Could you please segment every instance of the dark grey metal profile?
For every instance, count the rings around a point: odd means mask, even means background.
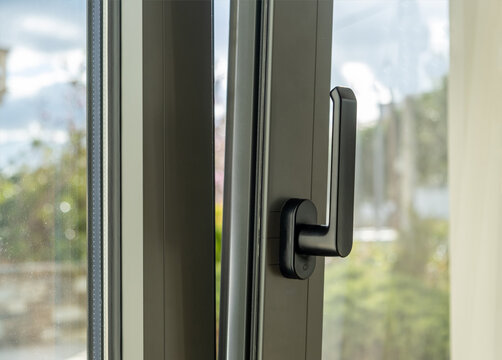
[[[229,72],[229,102],[234,96],[235,108],[232,113],[229,105],[228,117],[234,117],[232,126],[243,128],[246,121],[256,133],[254,144],[247,142],[245,136],[238,137],[235,127],[229,136],[234,136],[230,150],[232,163],[226,172],[225,187],[231,181],[230,191],[225,190],[225,207],[224,222],[229,221],[224,227],[229,257],[228,303],[225,308],[229,316],[221,326],[227,326],[227,332],[219,334],[226,337],[225,353],[220,359],[247,359],[302,360],[321,359],[323,288],[324,263],[320,260],[314,272],[306,281],[292,281],[282,276],[279,267],[279,221],[281,207],[288,198],[311,199],[318,209],[317,220],[323,219],[326,200],[329,130],[329,90],[332,14],[332,0],[297,0],[293,1],[260,1],[260,13],[253,12],[248,16],[259,20],[259,26],[249,27],[256,30],[253,36],[239,31],[246,27],[237,26],[235,30],[236,69]],[[235,190],[248,191],[245,176],[252,177],[252,200]],[[237,12],[251,2],[237,0],[231,3]],[[248,163],[236,163],[239,158],[253,160],[254,172],[247,171]],[[249,340],[249,354],[238,349]],[[257,74],[259,82],[254,82],[250,74]],[[239,178],[237,170],[248,172]],[[249,93],[255,96],[251,103]],[[242,315],[250,312],[249,319]]]
[[[88,197],[88,223],[87,227],[88,241],[88,358],[94,360],[101,360],[103,356],[103,264],[102,252],[103,224],[102,191],[103,187],[102,178],[102,156],[103,152],[102,135],[102,8],[102,0],[88,0],[87,15],[88,20],[87,39],[87,137],[88,169],[87,187]]]
[[[214,227],[214,170],[212,12],[212,0],[180,0],[176,1],[143,1],[143,240],[143,335],[144,360],[170,360],[202,360],[214,358],[216,353]]]
[[[107,0],[108,17],[106,26],[108,30],[107,63],[107,86],[108,102],[107,106],[108,118],[108,136],[104,144],[108,149],[108,168],[104,170],[108,172],[108,198],[103,200],[108,202],[108,225],[108,267],[107,271],[108,283],[108,311],[106,315],[108,319],[107,335],[108,347],[108,360],[122,360],[122,334],[121,321],[122,317],[121,256],[121,14],[121,0]]]
[[[251,358],[252,344],[256,338],[253,330],[252,311],[254,294],[252,277],[253,271],[255,220],[254,204],[255,200],[257,109],[258,93],[259,55],[260,45],[258,41],[260,28],[261,8],[259,1],[237,0],[231,2],[231,9],[228,90],[226,133],[225,177],[223,216],[221,285],[219,332],[219,360],[242,360]]]

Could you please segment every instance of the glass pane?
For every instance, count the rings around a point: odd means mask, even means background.
[[[86,175],[86,0],[5,0],[0,3],[0,359],[86,359],[87,303]]]
[[[214,75],[214,93],[215,149],[215,223],[215,228],[216,232],[215,241],[215,252],[216,288],[215,292],[216,296],[216,326],[219,327],[220,295],[221,265],[221,246],[222,224],[223,198],[224,160],[225,154],[225,135],[226,113],[227,91],[228,55],[229,37],[229,14],[230,0],[215,0],[214,3]],[[219,332],[217,328],[217,337]]]
[[[448,187],[447,181],[447,80],[449,61],[448,0],[380,0],[362,1],[334,0],[333,50],[332,59],[332,85],[345,85],[353,88],[358,99],[358,123],[356,169],[354,249],[347,259],[326,259],[324,303],[323,360],[449,359]]]

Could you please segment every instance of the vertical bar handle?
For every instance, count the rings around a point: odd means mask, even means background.
[[[328,224],[317,224],[317,209],[310,199],[288,199],[281,210],[280,249],[280,267],[283,275],[290,278],[306,279],[312,274],[315,268],[315,256],[332,256],[347,257],[351,251],[353,240],[354,179],[355,175],[355,163],[357,108],[357,101],[352,89],[341,87],[335,87],[330,93],[333,103],[333,118],[332,129],[330,190],[328,195],[329,211]]]

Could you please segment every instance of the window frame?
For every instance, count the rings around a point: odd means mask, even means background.
[[[105,359],[122,359],[122,353],[122,313],[121,246],[121,92],[121,0],[103,0],[103,45],[105,50],[103,54],[103,86],[104,90],[103,135],[104,146],[103,150],[104,180],[103,186],[104,206],[104,239],[103,256],[104,274],[103,278],[104,292],[104,347]]]
[[[87,186],[88,208],[87,212],[88,232],[88,359],[121,359],[122,330],[121,319],[121,182],[121,66],[121,30],[120,26],[121,8],[121,0],[87,0],[87,133],[88,167]]]
[[[287,197],[311,198],[319,210],[318,221],[323,222],[326,215],[326,200],[328,161],[329,100],[332,9],[332,0],[303,0],[294,2],[280,1],[250,2],[257,7],[251,15],[242,14],[249,2],[237,1],[231,3],[232,24],[230,40],[227,145],[222,246],[222,303],[221,314],[229,313],[220,320],[220,359],[321,359],[324,262],[322,257],[318,257],[316,270],[311,278],[305,281],[286,279],[280,274],[278,263],[280,206]],[[244,130],[247,126],[255,136],[250,142]],[[254,74],[247,81],[240,79],[246,73]],[[289,81],[295,73],[302,82]],[[307,130],[297,134],[293,128]],[[240,171],[248,176],[236,176]],[[290,106],[300,111],[291,112]]]
[[[130,0],[122,3],[121,35],[122,39],[121,85],[122,97],[121,111],[122,259],[122,358],[126,360],[186,358],[203,359],[216,354],[214,244],[214,159],[212,17],[212,4],[211,0],[174,2]]]
[[[87,33],[87,172],[87,203],[88,273],[88,358],[99,360],[103,358],[103,253],[103,178],[102,174],[103,168],[103,119],[102,115],[103,107],[102,90],[103,92],[102,71],[102,31],[103,27],[102,16],[102,0],[87,0],[87,16],[88,20]]]

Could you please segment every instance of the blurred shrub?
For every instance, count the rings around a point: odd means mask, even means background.
[[[334,259],[326,265],[324,305],[323,358],[327,360],[398,360],[402,359],[425,360],[433,360],[449,359],[449,305],[448,260],[447,251],[443,248],[446,243],[446,221],[419,220],[415,219],[414,232],[410,234],[403,234],[396,242],[356,242],[353,253],[358,255],[343,259]],[[418,256],[425,256],[424,261],[413,261]]]
[[[0,262],[47,261],[57,261],[86,262],[87,252],[86,225],[86,194],[87,164],[85,146],[85,131],[72,128],[68,130],[69,140],[59,149],[51,147],[39,141],[33,143],[29,153],[25,154],[26,161],[15,161],[26,164],[17,168],[10,174],[5,172],[0,174],[0,245],[1,251]]]

